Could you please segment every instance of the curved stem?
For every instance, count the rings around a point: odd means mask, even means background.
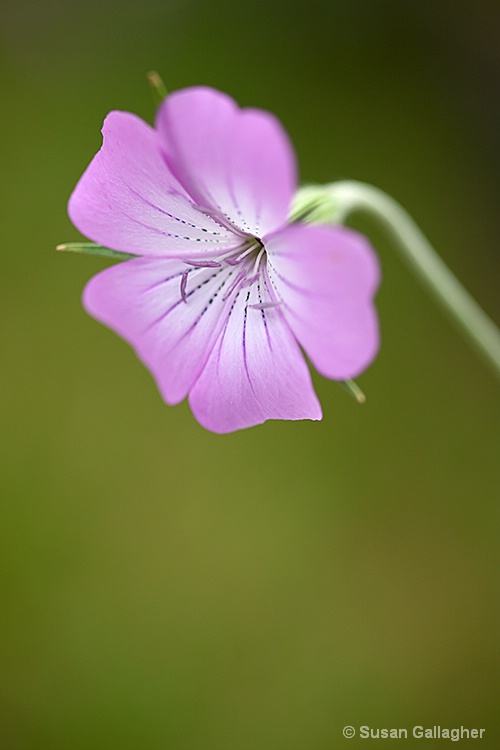
[[[404,259],[468,336],[500,377],[500,331],[494,323],[457,279],[442,260],[413,220],[397,202],[378,188],[358,181],[342,181],[325,186],[313,186],[300,189],[294,205],[294,216],[303,216],[306,220],[342,223],[350,213],[361,210],[373,215],[388,231]]]

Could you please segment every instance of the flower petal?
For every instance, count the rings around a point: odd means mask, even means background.
[[[204,427],[218,433],[225,433],[259,424],[269,419],[322,419],[321,409],[312,385],[309,370],[279,307],[262,307],[273,302],[263,280],[240,290],[233,304],[223,329],[199,378],[190,392],[189,401],[195,416]]]
[[[265,239],[265,244],[268,254],[268,275],[277,296],[283,303],[283,312],[290,327],[318,371],[327,377],[341,380],[355,377],[373,360],[378,348],[378,325],[373,299],[379,280],[378,262],[374,251],[363,236],[344,227],[308,226],[295,225],[287,228]]]
[[[270,113],[253,109],[240,109],[230,97],[212,89],[203,87],[194,87],[175,92],[168,96],[159,110],[156,123],[169,166],[197,204],[214,210],[245,232],[259,237],[285,225],[296,182],[295,156],[287,135],[278,120]]]
[[[172,404],[177,403],[185,397],[206,361],[226,318],[231,302],[231,296],[226,302],[222,299],[238,271],[233,268],[191,268],[174,260],[138,258],[108,268],[92,278],[85,288],[83,302],[88,313],[113,330],[131,345],[140,359],[151,371],[166,402]],[[180,292],[185,279],[184,299]]]
[[[161,152],[157,132],[135,115],[123,112],[112,112],[107,116],[103,128],[103,144],[77,185],[70,199],[68,210],[72,221],[79,230],[93,241],[116,250],[135,254],[169,257],[215,257],[227,248],[237,245],[240,240],[233,232],[223,227],[194,206],[191,199],[170,171]]]

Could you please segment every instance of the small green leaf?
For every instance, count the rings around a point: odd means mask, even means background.
[[[56,247],[56,251],[67,252],[71,252],[90,255],[95,255],[113,258],[117,260],[127,260],[138,256],[131,254],[110,249],[94,243],[76,243],[67,243],[61,244]]]

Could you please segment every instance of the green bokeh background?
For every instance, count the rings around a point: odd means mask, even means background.
[[[2,264],[1,529],[0,747],[10,750],[322,750],[364,747],[440,747],[448,741],[343,739],[342,727],[468,726],[486,728],[485,739],[458,744],[484,748],[499,747],[498,534],[500,407],[498,383],[420,287],[375,226],[359,220],[379,251],[385,279],[378,298],[383,341],[378,360],[359,380],[369,399],[361,408],[335,384],[314,376],[325,417],[322,423],[272,423],[224,437],[207,433],[194,421],[186,404],[171,409],[162,404],[151,378],[124,342],[86,316],[80,305],[81,288],[105,261],[54,253],[56,243],[79,239],[66,216],[67,197],[100,143],[100,125],[109,109],[128,109],[151,121],[155,110],[145,80],[146,70],[159,69],[170,89],[204,83],[225,90],[242,104],[271,109],[282,119],[296,146],[304,182],[359,178],[387,190],[413,214],[448,263],[498,322],[499,316],[500,193],[500,14],[497,2],[448,0],[413,3],[394,0],[231,1],[227,0],[64,0],[3,0],[0,23]]]

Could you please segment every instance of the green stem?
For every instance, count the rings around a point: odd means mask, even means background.
[[[312,221],[343,223],[350,213],[360,210],[373,215],[386,229],[405,260],[486,359],[500,377],[500,330],[457,279],[442,260],[410,216],[395,200],[376,187],[358,181],[342,181],[322,187],[311,186],[300,189],[293,208],[292,218],[300,216]]]

